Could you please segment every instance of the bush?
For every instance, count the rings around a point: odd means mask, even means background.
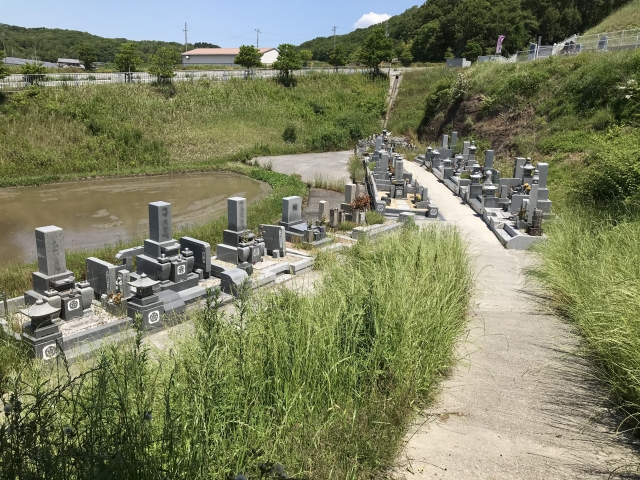
[[[365,215],[366,219],[366,223],[369,225],[383,224],[385,223],[385,219],[384,215],[376,211],[367,211]]]
[[[345,132],[334,127],[324,127],[313,134],[311,138],[311,144],[314,150],[319,151],[325,151],[338,150],[342,148],[348,148],[349,143],[349,139]]]
[[[339,225],[337,229],[340,231],[344,232],[346,231],[350,231],[357,227],[357,223],[350,221],[345,221],[340,224]]]
[[[285,129],[282,135],[283,140],[288,143],[295,143],[297,140],[297,131],[295,125],[291,124],[289,124]]]

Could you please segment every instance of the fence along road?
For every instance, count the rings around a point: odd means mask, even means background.
[[[152,83],[157,80],[157,76],[144,72],[121,72],[117,73],[53,73],[29,75],[21,74],[11,74],[0,81],[0,91],[20,90],[33,85],[38,85],[44,87],[54,87],[115,84],[128,83]],[[225,81],[234,78],[270,78],[278,75],[278,70],[270,69],[255,69],[250,72],[240,69],[232,70],[208,70],[176,71],[172,81],[193,81],[203,79]],[[308,68],[297,71],[297,75],[306,75],[315,73],[332,74],[336,73],[345,74],[367,73],[368,69],[351,67],[339,67],[337,68]],[[390,71],[393,75],[411,68],[395,68]]]

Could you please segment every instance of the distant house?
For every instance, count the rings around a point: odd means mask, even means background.
[[[200,48],[182,53],[182,65],[233,65],[236,57],[239,53],[239,48]],[[276,48],[259,48],[262,58],[262,63],[266,65],[271,65],[277,60],[279,53]]]
[[[57,63],[59,67],[64,68],[85,68],[82,64],[79,59],[58,58]]]

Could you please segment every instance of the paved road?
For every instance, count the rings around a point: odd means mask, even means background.
[[[505,250],[482,221],[430,173],[412,163],[405,166],[429,191],[447,220],[457,225],[468,240],[477,273],[476,288],[467,335],[459,342],[457,354],[460,360],[451,377],[444,381],[440,397],[436,405],[426,411],[409,436],[397,470],[397,477],[417,480],[431,478],[464,479],[576,479],[607,478],[616,469],[637,461],[633,450],[620,436],[616,436],[613,421],[602,406],[602,400],[586,366],[573,355],[580,340],[568,326],[542,309],[541,303],[529,295],[531,284],[524,278],[524,270],[534,259],[525,252]]]
[[[349,157],[354,154],[351,150],[344,152],[335,152],[291,155],[279,156],[265,156],[256,158],[260,165],[265,165],[272,164],[273,170],[281,173],[290,174],[295,173],[302,176],[303,181],[308,182],[312,182],[318,177],[335,180],[345,180],[349,179],[348,166]]]

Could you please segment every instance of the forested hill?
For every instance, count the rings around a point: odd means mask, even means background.
[[[4,34],[4,46],[7,56],[33,59],[36,55],[38,60],[54,62],[59,58],[78,58],[78,47],[83,44],[91,44],[95,49],[99,62],[111,62],[122,44],[130,41],[123,38],[103,38],[89,33],[71,30],[43,28],[29,28],[0,24],[0,33]],[[184,50],[184,44],[173,42],[151,41],[136,41],[144,61],[151,54],[155,53],[159,47],[172,47],[180,50]],[[213,47],[214,45],[201,43],[194,46]]]
[[[422,5],[413,7],[390,19],[388,23],[389,36],[400,45],[410,46],[415,61],[442,61],[448,48],[455,55],[475,59],[479,54],[494,53],[498,35],[506,35],[503,50],[506,54],[526,49],[530,41],[536,41],[541,35],[544,44],[551,44],[562,40],[576,33],[581,33],[596,25],[617,9],[627,4],[631,0],[502,0],[498,1],[478,0],[429,0]],[[310,49],[317,60],[327,61],[334,45],[334,37],[320,37],[299,45],[301,49]],[[336,37],[336,41],[352,54],[377,25]]]

